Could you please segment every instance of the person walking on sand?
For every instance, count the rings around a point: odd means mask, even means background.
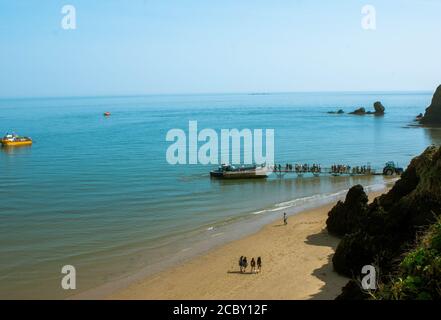
[[[284,225],[287,225],[288,224],[287,220],[287,216],[285,212],[283,218]]]
[[[243,271],[243,258],[245,257],[241,256],[239,260],[240,273],[244,272]]]
[[[243,261],[242,265],[243,269],[243,272],[246,272],[246,269],[248,265],[247,259],[245,256],[242,261]]]
[[[256,263],[254,257],[253,257],[250,263],[251,269],[251,273],[255,273],[256,269],[255,270],[256,266]]]
[[[257,272],[259,272],[260,274],[262,263],[262,261],[260,255],[257,259]]]

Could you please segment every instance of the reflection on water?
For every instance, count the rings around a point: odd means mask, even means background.
[[[28,145],[26,146],[12,146],[14,147],[8,146],[1,146],[0,150],[5,153],[9,155],[21,155],[30,154],[32,147]]]
[[[440,145],[441,145],[441,128],[424,128],[424,131],[427,137],[431,140],[433,144]]]

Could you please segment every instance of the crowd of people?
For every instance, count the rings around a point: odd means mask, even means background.
[[[370,165],[358,166],[352,167],[348,165],[338,164],[333,164],[330,169],[322,169],[321,164],[314,164],[310,165],[306,163],[304,164],[290,164],[288,163],[283,166],[280,164],[275,164],[273,170],[275,173],[280,172],[280,173],[285,172],[294,172],[300,175],[304,173],[312,173],[315,175],[322,173],[330,173],[335,175],[342,174],[371,174],[372,172]]]
[[[331,166],[331,173],[336,174],[370,174],[371,172],[371,168],[369,165],[352,167],[348,165],[339,165],[335,164]]]
[[[254,258],[254,256],[251,260],[250,265],[251,270],[249,271],[252,273],[258,273],[261,271],[262,265],[262,261],[261,257],[258,257],[256,261]],[[240,273],[245,273],[248,266],[248,264],[247,257],[241,256],[239,260]]]
[[[275,164],[274,169],[275,172],[283,172],[281,171],[287,172],[306,173],[310,172],[311,173],[320,173],[322,170],[320,165],[318,164],[308,165],[310,164],[291,164],[287,163],[283,168],[281,164]]]

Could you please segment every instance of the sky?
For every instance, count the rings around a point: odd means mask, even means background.
[[[105,95],[261,92],[433,90],[441,83],[441,18],[441,0],[341,0],[337,1],[321,0],[124,0],[0,0],[0,97],[96,96]],[[76,8],[76,30],[62,29],[62,7],[69,4]],[[368,4],[376,9],[376,30],[362,29],[362,7]]]

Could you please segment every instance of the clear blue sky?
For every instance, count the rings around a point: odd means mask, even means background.
[[[347,0],[221,0],[93,0],[0,0],[0,97],[103,95],[170,93],[317,91],[398,90],[434,90],[441,81],[441,0],[373,0],[369,1]],[[377,31],[366,31],[361,28],[361,7],[366,4],[375,5],[377,12]],[[66,4],[75,5],[77,12],[77,30],[67,31],[61,28],[61,7]]]

